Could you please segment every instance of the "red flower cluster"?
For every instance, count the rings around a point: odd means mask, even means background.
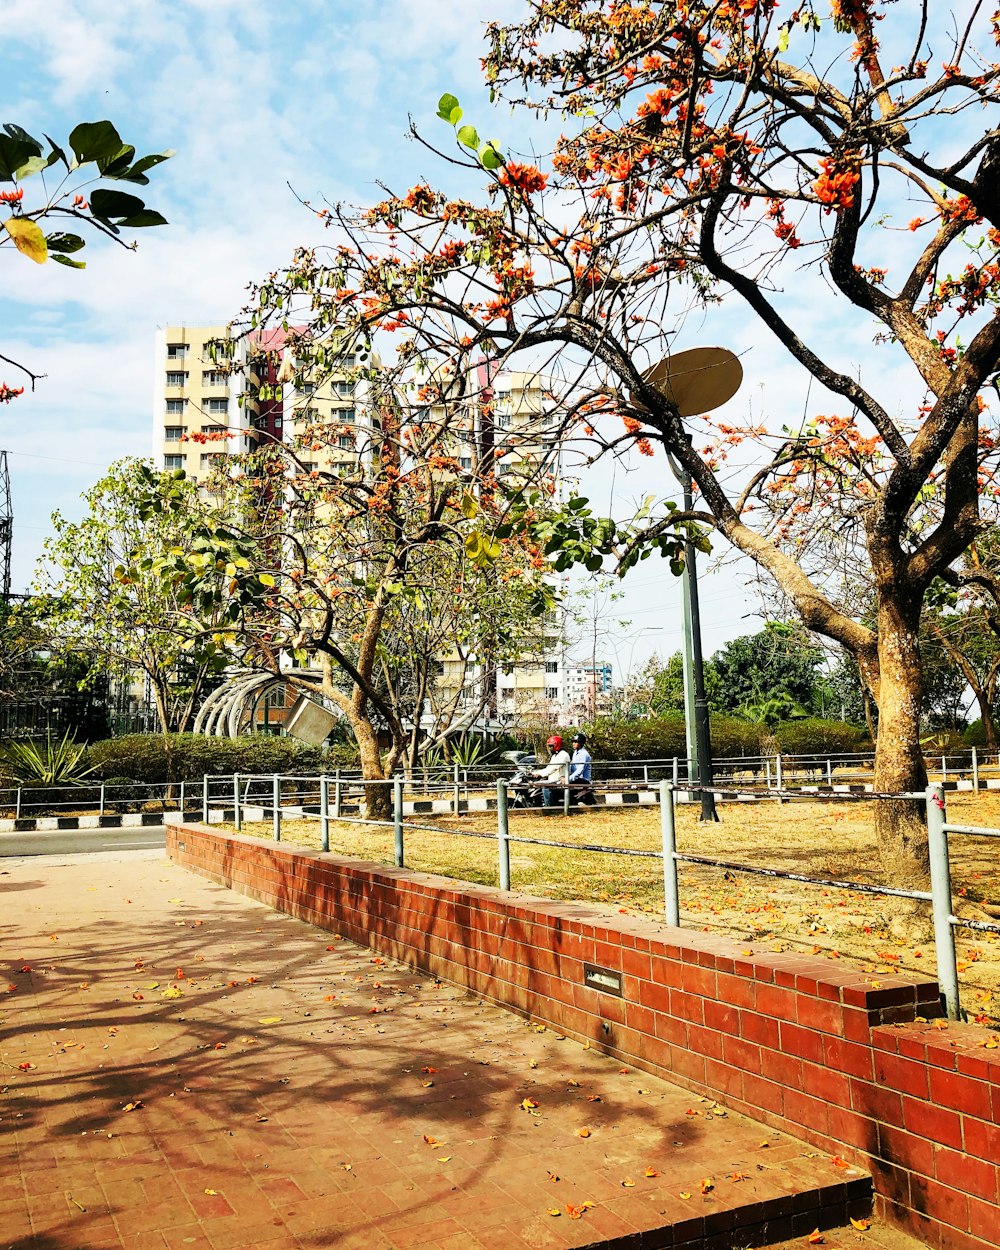
[[[547,176],[531,164],[507,163],[499,175],[499,180],[502,185],[519,190],[524,195],[529,195],[544,190],[547,183]]]
[[[11,204],[20,203],[23,198],[24,192],[23,187],[10,191],[0,191],[0,202],[10,203]]]
[[[827,206],[826,211],[842,210],[851,206],[854,201],[854,189],[860,179],[860,171],[855,168],[838,169],[832,158],[821,158],[819,163],[823,172],[813,185],[813,189],[820,202]]]
[[[18,388],[13,388],[4,383],[0,383],[0,402],[8,403],[17,397],[24,393],[24,387]]]

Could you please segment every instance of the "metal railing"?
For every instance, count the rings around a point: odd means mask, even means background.
[[[510,787],[506,777],[495,782],[496,835],[479,830],[441,827],[405,819],[403,777],[361,782],[355,777],[333,776],[308,777],[236,774],[224,777],[205,777],[202,784],[202,816],[207,824],[215,816],[224,820],[230,809],[238,832],[247,820],[271,821],[273,840],[281,841],[283,818],[319,819],[322,851],[330,850],[330,828],[334,821],[393,829],[393,864],[405,867],[405,831],[496,841],[500,890],[511,890],[511,844],[662,860],[665,922],[678,928],[682,922],[678,865],[683,863],[816,886],[911,900],[930,905],[933,917],[938,979],[947,1013],[953,1019],[962,1018],[954,930],[959,927],[1000,934],[1000,925],[954,916],[948,834],[1000,838],[1000,829],[947,823],[943,785],[939,783],[915,793],[823,793],[824,800],[839,802],[911,800],[926,804],[930,857],[931,890],[920,890],[816,876],[782,869],[715,858],[677,850],[675,807],[678,792],[670,780],[662,779],[657,786],[660,816],[661,850],[523,836],[511,831]],[[391,792],[390,814],[381,820],[361,813],[360,795],[385,788]],[[569,814],[573,792],[566,786],[558,804],[547,810]],[[794,792],[771,790],[766,796],[777,801],[794,797]],[[728,787],[712,787],[714,793],[733,793]]]
[[[0,815],[17,820],[44,815],[92,814],[102,818],[111,815],[140,814],[144,812],[197,810],[197,804],[191,800],[199,791],[190,781],[150,783],[130,782],[96,782],[73,785],[23,785],[15,787],[0,788]]]

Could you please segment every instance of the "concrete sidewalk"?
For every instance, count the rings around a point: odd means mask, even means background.
[[[156,852],[5,861],[0,866],[0,1246],[49,1250],[218,1250],[335,1247],[339,1250],[514,1250],[608,1245],[635,1250],[748,1244],[755,1238],[803,1237],[859,1196],[852,1213],[862,1214],[869,1182],[861,1173],[792,1140],[579,1045],[176,868]],[[824,1236],[829,1247],[901,1245],[892,1235],[849,1231]]]

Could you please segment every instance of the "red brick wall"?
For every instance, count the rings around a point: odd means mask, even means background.
[[[986,1029],[943,1021],[936,982],[872,977],[830,960],[772,952],[580,903],[556,903],[396,869],[311,853],[189,825],[168,828],[168,853],[176,862],[306,921],[329,928],[411,966],[419,967],[553,1026],[654,1074],[721,1098],[729,1105],[871,1169],[883,1214],[936,1250],[993,1250],[1000,1241],[997,1164],[1000,1159],[1000,1053]],[[584,985],[586,962],[621,973],[621,998]]]

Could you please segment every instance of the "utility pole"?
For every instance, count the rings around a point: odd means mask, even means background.
[[[689,536],[685,541],[685,560],[683,593],[685,722],[689,757],[689,773],[701,789],[701,821],[719,821],[714,793],[704,787],[712,787],[713,779],[709,713],[705,687],[696,563],[696,547]],[[684,512],[690,512],[694,506],[690,476],[681,471],[672,457],[668,457],[672,471],[682,487]]]

